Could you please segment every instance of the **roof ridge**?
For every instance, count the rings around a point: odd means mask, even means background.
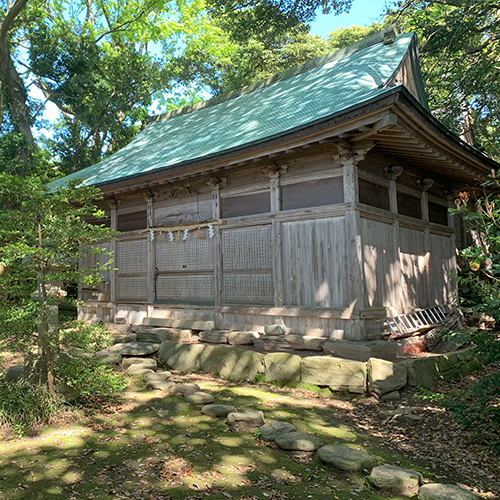
[[[244,94],[250,93],[261,88],[266,87],[276,82],[284,80],[305,72],[316,67],[322,66],[327,63],[381,42],[382,40],[385,45],[394,43],[396,36],[401,33],[399,29],[394,23],[386,28],[378,32],[368,36],[348,46],[318,57],[302,64],[271,76],[257,82],[207,100],[196,103],[151,117],[146,118],[146,124],[154,122],[166,120],[173,117],[186,114],[230,100]]]

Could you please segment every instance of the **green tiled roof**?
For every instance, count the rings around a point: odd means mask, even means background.
[[[150,124],[127,146],[101,162],[57,181],[54,185],[60,185],[69,179],[82,179],[86,185],[101,185],[213,157],[217,155],[274,138],[328,119],[352,107],[384,94],[410,48],[416,42],[413,34],[403,34],[396,37],[394,43],[385,45],[382,40],[356,50],[356,46],[330,54],[261,84],[255,85],[221,98],[171,114],[166,118]]]

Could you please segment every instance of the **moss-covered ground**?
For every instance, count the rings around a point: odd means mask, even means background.
[[[232,432],[224,420],[202,415],[200,407],[185,403],[182,397],[148,390],[138,378],[115,400],[98,401],[74,411],[60,426],[42,430],[35,435],[16,440],[6,438],[0,442],[0,499],[11,500],[21,499],[40,500],[73,499],[233,499],[297,500],[320,499],[377,499],[384,498],[366,484],[367,473],[344,473],[320,462],[314,453],[282,451],[274,445],[260,440],[257,432]],[[217,403],[234,405],[238,411],[263,410],[266,421],[283,420],[293,423],[300,431],[313,433],[325,444],[342,444],[364,450],[372,455],[375,465],[387,464],[413,468],[428,476],[426,471],[394,452],[388,453],[379,439],[338,417],[350,401],[294,388],[281,388],[270,385],[228,382],[201,375],[184,376],[174,373],[175,380],[199,383],[203,390],[214,394]]]

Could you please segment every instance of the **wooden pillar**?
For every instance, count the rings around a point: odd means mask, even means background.
[[[449,240],[451,240],[450,244],[453,251],[452,261],[451,264],[453,277],[450,280],[450,285],[449,289],[450,291],[451,299],[450,304],[454,299],[457,300],[458,298],[458,283],[456,278],[458,270],[457,267],[457,253],[458,251],[456,241],[455,223],[455,219],[452,214],[448,210],[448,226],[453,229],[453,233]],[[456,194],[451,191],[445,193],[447,202],[448,208],[456,208],[454,201],[455,195]]]
[[[393,250],[392,262],[393,262],[391,295],[391,301],[392,305],[398,312],[402,312],[406,305],[403,298],[401,258],[401,252],[400,235],[399,222],[396,217],[392,224],[391,231],[391,235]],[[385,172],[386,176],[389,180],[389,191],[390,211],[397,215],[398,213],[397,188],[397,179],[403,171],[403,167],[399,166],[385,167]]]
[[[214,249],[214,282],[215,286],[214,295],[215,314],[214,321],[217,329],[223,329],[224,321],[224,317],[220,310],[223,298],[223,272],[222,249],[222,236],[220,226],[215,226],[213,239]],[[220,191],[227,181],[226,177],[220,178],[214,177],[208,180],[207,184],[212,190],[212,216],[214,220],[220,220],[222,215],[221,208],[221,202]]]
[[[273,276],[274,298],[274,306],[280,309],[283,305],[283,281],[282,260],[281,237],[281,222],[273,218],[271,224],[272,225],[271,232],[271,243],[273,259]],[[264,173],[270,177],[270,205],[272,213],[279,213],[281,209],[281,192],[280,177],[289,170],[287,163],[263,169]],[[277,323],[284,323],[282,316],[274,318]]]
[[[110,293],[110,301],[112,305],[111,317],[114,322],[116,314],[117,284],[117,273],[116,269],[117,257],[117,241],[112,239],[111,244],[111,251],[113,255],[113,259],[112,270],[110,273],[110,281],[109,285]],[[110,208],[110,216],[111,230],[116,231],[118,226],[117,222],[117,208],[121,205],[121,200],[112,199],[107,202]]]
[[[423,272],[424,284],[426,292],[425,296],[426,300],[425,306],[428,307],[432,305],[431,287],[430,270],[430,229],[428,224],[424,231],[423,244],[424,259],[423,260]],[[429,210],[428,189],[430,189],[434,183],[434,181],[430,179],[417,179],[417,186],[421,193],[421,208],[422,220],[428,223],[429,221]]]
[[[344,202],[348,204],[345,214],[345,225],[348,279],[347,288],[349,306],[352,311],[349,327],[345,333],[345,338],[349,340],[362,340],[366,337],[364,321],[362,314],[364,310],[364,297],[365,293],[360,217],[358,206],[359,201],[358,178],[358,163],[364,158],[364,154],[369,150],[371,146],[353,149],[349,143],[337,144],[338,154],[334,159],[339,159],[343,167]]]
[[[156,299],[156,236],[154,232],[147,233],[148,243],[147,249],[148,255],[148,286],[147,309],[148,318],[154,316],[154,303]],[[157,194],[149,192],[142,195],[147,204],[147,227],[154,227],[154,201],[157,197]]]

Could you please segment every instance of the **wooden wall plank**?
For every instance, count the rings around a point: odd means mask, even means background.
[[[365,285],[365,303],[368,307],[393,306],[393,297],[392,292],[394,280],[395,252],[393,247],[394,243],[391,233],[391,225],[365,218],[362,217],[360,221],[360,231],[362,243],[363,261],[363,266]]]
[[[424,233],[410,228],[400,227],[399,231],[400,237],[400,256],[401,262],[402,284],[403,307],[425,307],[426,303],[426,283],[422,271],[422,264],[424,257]]]
[[[298,306],[349,307],[347,291],[347,262],[344,217],[337,217],[305,221],[289,222],[282,224],[283,296],[285,305]]]

